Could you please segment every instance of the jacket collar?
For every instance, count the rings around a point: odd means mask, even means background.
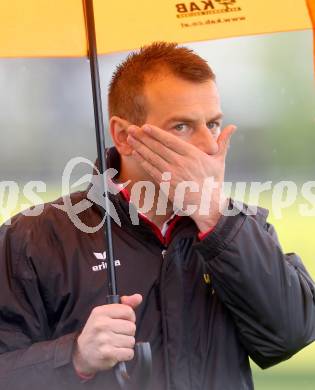
[[[172,238],[174,231],[178,229],[179,225],[190,225],[193,223],[191,219],[186,217],[175,216],[170,223],[164,236],[157,226],[143,215],[139,214],[136,208],[130,201],[130,197],[128,191],[121,186],[117,181],[117,179],[121,165],[120,155],[114,146],[106,150],[106,162],[109,175],[107,176],[108,190],[109,192],[108,197],[111,217],[116,224],[133,234],[139,236],[139,239],[158,242],[162,246],[168,246]],[[97,211],[104,217],[105,213],[105,197],[101,190],[100,175],[97,174],[99,164],[96,160],[93,178],[87,190],[89,199],[93,202]]]

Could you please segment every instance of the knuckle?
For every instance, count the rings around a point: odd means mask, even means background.
[[[168,148],[171,148],[172,146],[172,141],[167,137],[166,136],[163,140],[163,144]]]
[[[157,159],[156,159],[154,155],[150,154],[148,157],[149,162],[153,165],[155,165]]]
[[[125,306],[125,312],[128,317],[133,317],[134,315],[134,311],[130,306],[126,305]]]
[[[111,330],[111,322],[110,318],[107,317],[102,320],[96,321],[94,327],[96,331],[101,332],[107,332]]]
[[[102,306],[97,306],[93,308],[91,312],[91,316],[95,318],[100,318],[108,315],[112,309],[111,308],[112,305],[104,305]]]
[[[110,310],[109,314],[111,314],[111,315],[116,313],[116,312],[120,310],[121,306],[121,304],[120,303],[116,303],[114,304],[108,305],[108,307]]]
[[[135,342],[135,337],[131,337],[130,342],[131,348],[134,348],[136,341]]]
[[[112,340],[108,333],[106,332],[105,331],[102,335],[101,340],[102,345],[106,346],[110,346],[112,344]]]
[[[112,347],[108,345],[105,345],[100,348],[100,356],[102,360],[114,359],[113,353],[114,351]]]
[[[145,170],[149,170],[150,166],[150,165],[146,160],[142,160],[140,163]]]
[[[169,178],[169,172],[170,174],[170,180],[172,176],[172,171],[173,165],[170,165],[170,163],[166,163],[165,166],[164,172],[162,173],[167,173],[167,177]]]
[[[152,140],[152,148],[155,150],[159,150],[161,147],[161,143],[155,140]]]
[[[132,322],[130,324],[130,334],[133,336],[135,336],[136,330],[136,324]]]
[[[180,167],[178,168],[183,168],[183,159],[176,156],[175,158],[174,156],[174,165]]]
[[[124,360],[129,361],[133,359],[134,357],[134,351],[133,349],[129,349],[127,352]]]
[[[101,310],[100,306],[96,306],[98,307],[94,307],[91,312],[91,315],[95,317],[99,315],[101,311],[100,308]]]
[[[172,147],[171,143],[172,142],[170,142],[166,140],[165,139],[164,144],[167,149],[171,149],[172,148],[171,145]]]
[[[97,332],[101,332],[104,328],[104,323],[98,320],[99,321],[95,321],[93,325],[94,330]]]
[[[134,354],[135,354],[133,349],[131,349],[129,355],[129,360],[132,360],[134,358]]]
[[[100,323],[100,326],[102,330],[107,332],[111,330],[112,328],[112,322],[113,322],[111,318],[107,317]]]
[[[156,158],[155,157],[152,153],[148,153],[147,155],[147,159],[151,164],[155,162]]]

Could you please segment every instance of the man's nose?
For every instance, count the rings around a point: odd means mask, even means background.
[[[219,149],[218,142],[217,144],[218,135],[213,134],[209,128],[205,125],[205,126],[200,127],[198,132],[197,133],[197,138],[195,141],[195,146],[197,147],[205,153],[211,155],[213,155],[217,153]]]

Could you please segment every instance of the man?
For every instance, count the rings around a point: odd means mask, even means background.
[[[266,222],[267,212],[261,209],[253,216],[244,205],[235,216],[223,216],[233,202],[224,198],[222,188],[229,140],[236,127],[231,125],[221,131],[222,113],[214,76],[206,62],[188,49],[172,44],[156,43],[130,55],[119,67],[113,77],[109,90],[110,129],[115,147],[108,151],[108,165],[119,170],[115,182],[128,184],[127,188],[110,197],[121,224],[113,224],[114,247],[119,290],[122,295],[121,304],[106,305],[106,266],[102,230],[89,235],[75,227],[64,212],[48,203],[39,217],[16,216],[10,226],[3,227],[0,234],[1,277],[0,316],[0,387],[10,389],[119,389],[113,370],[117,363],[133,360],[135,340],[150,341],[153,357],[153,373],[149,389],[234,390],[254,389],[248,356],[264,369],[288,358],[315,339],[315,286],[298,257],[293,254],[283,255],[272,226]],[[80,220],[88,226],[98,226],[105,212],[95,203],[79,213]],[[151,183],[151,208],[142,207],[147,200],[143,192],[136,191],[138,182]],[[94,185],[85,192],[72,194],[71,203],[77,204],[86,198],[93,198]],[[135,224],[135,205],[143,211]]]

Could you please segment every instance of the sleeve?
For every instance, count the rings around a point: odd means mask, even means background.
[[[260,208],[254,216],[245,205],[236,216],[222,216],[218,224],[212,232],[200,242],[195,245],[196,252],[205,262],[212,276],[213,287],[219,298],[231,313],[241,341],[252,359],[262,368],[266,368],[289,358],[298,351],[315,340],[315,285],[298,256],[292,253],[288,254],[283,253],[272,225],[266,223],[267,211]]]
[[[73,369],[72,362],[72,350],[78,333],[71,333],[54,340],[51,337],[49,326],[35,272],[27,255],[27,248],[25,244],[25,237],[28,233],[27,224],[19,222],[17,217],[11,226],[1,226],[0,231],[0,388],[13,390],[40,389],[52,390],[59,389],[79,389],[83,385]]]

